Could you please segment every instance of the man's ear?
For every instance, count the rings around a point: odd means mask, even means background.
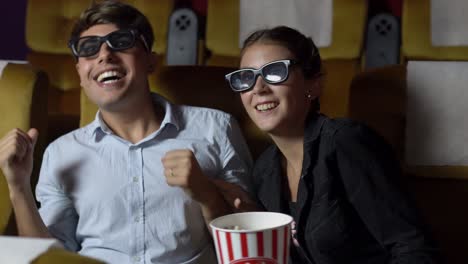
[[[79,72],[80,66],[79,68],[79,63],[77,62],[76,61],[75,66],[76,70],[80,80],[80,86],[83,88],[82,80],[80,75]]]
[[[155,52],[151,52],[149,60],[148,70],[148,74],[154,73],[156,69],[157,65],[157,54]]]

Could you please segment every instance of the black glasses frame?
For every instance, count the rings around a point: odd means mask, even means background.
[[[143,43],[146,50],[151,51],[144,36],[137,31],[139,30],[133,29],[121,29],[111,32],[104,36],[86,36],[78,38],[71,39],[68,43],[68,45],[71,50],[73,54],[76,58],[81,57],[90,57],[96,55],[99,51],[103,43],[106,43],[112,51],[119,51],[128,49],[134,47],[136,40],[140,37]],[[76,46],[82,39],[90,39],[92,38],[97,39],[99,43],[98,47],[94,53],[84,56],[79,53]],[[113,34],[117,33],[130,33],[132,37],[131,45],[123,47],[117,47],[113,46],[109,40]]]
[[[289,67],[298,63],[297,61],[289,59],[285,59],[283,60],[278,60],[270,62],[266,64],[265,64],[258,69],[250,68],[246,68],[240,69],[225,75],[225,80],[229,83],[232,90],[236,92],[241,92],[249,90],[253,88],[254,87],[257,80],[258,76],[262,76],[263,80],[268,83],[271,84],[279,84],[287,80],[289,76]],[[277,63],[281,63],[285,65],[286,67],[286,76],[282,79],[278,81],[273,81],[266,79],[263,73],[264,68]],[[251,86],[244,88],[240,89],[236,88],[232,85],[231,79],[232,75],[236,74],[237,73],[243,72],[245,71],[249,71],[253,72],[254,76],[254,81],[253,81]]]

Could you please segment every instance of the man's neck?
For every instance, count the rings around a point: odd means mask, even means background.
[[[147,101],[139,105],[138,108],[126,111],[109,111],[101,110],[101,117],[109,128],[118,136],[134,144],[140,141],[152,133],[159,129],[164,115],[164,109],[160,106],[155,104],[154,105],[150,97]]]

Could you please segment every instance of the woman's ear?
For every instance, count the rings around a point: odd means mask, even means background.
[[[306,97],[312,101],[320,97],[322,92],[322,90],[323,84],[322,86],[323,81],[321,77],[315,77],[317,78],[306,79],[306,88],[307,86],[306,93]]]

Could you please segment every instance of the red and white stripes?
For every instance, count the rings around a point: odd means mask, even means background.
[[[225,232],[222,230],[215,230],[214,239],[215,237],[215,246],[218,253],[218,264],[249,263],[270,263],[287,264],[289,252],[290,234],[290,226],[288,225],[283,226],[283,227],[261,231],[239,231]]]

